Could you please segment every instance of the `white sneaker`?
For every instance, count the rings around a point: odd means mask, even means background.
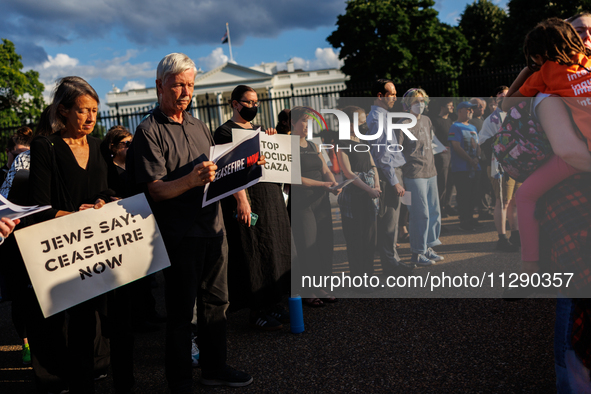
[[[421,254],[417,254],[413,253],[411,258],[411,262],[414,263],[418,266],[427,266],[434,265],[435,263],[436,262],[426,257],[425,255]]]
[[[436,254],[432,248],[428,248],[426,254],[425,252],[425,257],[426,257],[431,260],[436,262],[444,260],[444,257]]]

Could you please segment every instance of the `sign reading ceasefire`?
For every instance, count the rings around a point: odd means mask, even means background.
[[[45,317],[49,316],[123,285],[158,271],[171,265],[156,222],[144,195],[140,194],[132,197],[107,204],[101,210],[89,209],[34,225],[15,232],[15,236],[40,305]]]

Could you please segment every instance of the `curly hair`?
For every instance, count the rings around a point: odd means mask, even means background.
[[[532,61],[532,57],[540,55],[543,59],[552,61],[562,65],[570,66],[577,64],[582,67],[582,65],[572,61],[573,54],[582,53],[591,57],[591,49],[586,48],[571,24],[559,18],[553,17],[541,22],[528,33],[525,39],[523,49],[528,67],[532,71],[538,71],[540,67]]]

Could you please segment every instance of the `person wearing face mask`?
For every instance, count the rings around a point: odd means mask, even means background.
[[[289,320],[289,313],[279,305],[283,294],[289,292],[291,260],[291,246],[290,223],[280,184],[261,182],[224,199],[221,203],[227,238],[230,245],[228,259],[228,285],[231,304],[233,308],[249,307],[250,311],[250,325],[254,328],[266,331],[280,330]],[[259,129],[269,135],[278,134],[274,128],[265,128],[252,123],[258,112],[259,101],[255,90],[245,85],[239,85],[232,92],[230,103],[233,113],[232,118],[218,128],[213,135],[216,144],[232,143],[232,129],[255,130]],[[251,211],[259,216],[255,226],[251,224]]]
[[[351,275],[362,277],[366,275],[370,276],[374,274],[374,251],[376,243],[376,217],[378,206],[378,199],[381,193],[379,179],[376,167],[371,154],[363,149],[355,149],[360,142],[354,131],[354,123],[351,123],[350,140],[338,141],[339,149],[337,155],[340,167],[345,178],[355,180],[350,184],[344,187],[338,198],[340,210],[342,217],[343,231],[347,245],[347,252]],[[350,119],[354,119],[356,113],[358,117],[359,131],[363,130],[361,126],[366,124],[366,115],[364,109],[349,105],[342,110]],[[371,292],[372,287],[360,288],[362,292]]]
[[[415,126],[408,129],[417,140],[412,140],[403,133],[399,131],[397,135],[398,141],[402,145],[406,163],[402,168],[404,185],[407,191],[411,192],[411,205],[409,206],[410,242],[412,254],[411,263],[422,266],[430,266],[445,258],[436,254],[432,248],[441,244],[439,237],[441,229],[441,217],[437,185],[437,175],[432,145],[434,133],[431,121],[427,116],[423,115],[428,97],[425,91],[419,88],[411,88],[403,95],[403,108],[416,117],[417,122]],[[409,123],[410,119],[405,119],[404,123]]]

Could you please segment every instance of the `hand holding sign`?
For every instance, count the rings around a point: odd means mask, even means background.
[[[95,204],[83,204],[79,207],[79,211],[82,211],[88,209],[98,209],[102,208],[105,204],[105,201],[99,198],[99,199],[96,200]]]
[[[328,182],[323,182],[323,187],[328,191],[334,194],[334,195],[338,195],[341,191],[343,189],[339,188],[339,184],[335,181],[335,182],[326,181]]]
[[[5,238],[6,237],[14,230],[14,228],[20,221],[19,219],[11,220],[12,219],[2,217],[1,219],[0,217],[0,236]]]
[[[211,161],[205,161],[196,165],[193,169],[191,173],[192,178],[193,182],[193,187],[203,186],[208,183],[212,182],[214,180],[216,171],[217,169],[217,165]]]

